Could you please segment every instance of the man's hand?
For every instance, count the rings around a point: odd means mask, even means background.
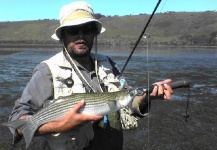
[[[86,101],[82,100],[76,104],[64,117],[64,118],[58,121],[58,124],[59,128],[58,132],[64,132],[69,130],[87,121],[95,121],[101,119],[102,119],[103,116],[99,116],[87,115],[78,113],[79,109],[83,107],[85,103],[85,102]]]
[[[162,98],[166,100],[170,100],[171,99],[171,95],[173,91],[172,88],[167,84],[171,83],[172,80],[170,79],[168,79],[166,80],[154,83],[155,86],[151,94],[149,95],[151,95],[151,99],[160,98]]]
[[[150,95],[149,97],[147,94],[141,95],[143,96],[138,96],[139,104],[140,106],[140,104],[144,104],[148,102],[148,100],[156,99],[160,99],[158,98],[162,99],[169,100],[171,99],[171,95],[173,91],[172,92],[172,88],[168,85],[171,81],[171,79],[168,79],[166,80],[154,83],[155,86],[154,87],[151,94]]]

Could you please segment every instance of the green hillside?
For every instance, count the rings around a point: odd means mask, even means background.
[[[154,16],[146,32],[150,34],[151,37],[149,41],[150,45],[173,45],[196,46],[217,46],[217,12],[211,11],[205,12],[175,12],[159,13]],[[57,20],[38,20],[36,21],[5,22],[0,22],[0,42],[4,44],[15,43],[22,43],[26,44],[31,43],[41,43],[39,44],[58,43],[50,38],[59,23]],[[101,16],[100,20],[105,28],[106,28],[106,32],[102,34],[98,37],[99,41],[99,44],[108,44],[117,45],[134,44],[138,38],[150,16],[146,14],[139,15],[119,16],[107,17]],[[141,40],[140,44],[144,44],[144,40]]]

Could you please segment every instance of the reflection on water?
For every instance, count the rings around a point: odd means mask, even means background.
[[[124,76],[126,77],[129,84],[135,87],[142,87],[146,86],[148,82],[153,83],[157,81],[165,79],[170,78],[175,81],[178,80],[188,80],[192,82],[194,87],[198,90],[203,93],[208,93],[212,94],[217,95],[217,88],[215,78],[217,75],[217,66],[216,68],[217,60],[217,50],[214,48],[168,48],[148,48],[138,48],[133,55],[126,68],[124,72]],[[42,61],[50,57],[59,51],[49,51],[51,50],[43,51],[38,50],[36,51],[28,50],[30,51],[25,51],[19,50],[23,52],[16,51],[16,53],[8,53],[4,55],[0,55],[0,85],[0,99],[15,100],[20,95],[30,78],[33,70],[36,65]],[[103,49],[102,53],[110,56],[119,65],[119,69],[121,69],[126,61],[131,50],[131,48],[109,47],[111,48],[105,47],[99,47],[99,51]],[[179,94],[174,94],[173,99],[176,100],[182,100]],[[196,93],[192,93],[192,95],[196,95]],[[208,87],[212,86],[212,88]]]
[[[1,86],[0,88],[1,94],[0,92],[1,97],[5,97],[6,96],[12,99],[13,99],[19,95],[30,78],[34,67],[41,61],[53,55],[54,52],[29,51],[27,52],[22,52],[14,53],[10,55],[0,55],[0,67],[1,65],[0,74],[0,82]]]

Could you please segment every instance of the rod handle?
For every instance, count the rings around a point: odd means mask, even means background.
[[[181,88],[185,88],[190,87],[190,83],[188,81],[184,80],[183,81],[179,81],[173,82],[169,84],[172,88],[173,89]]]

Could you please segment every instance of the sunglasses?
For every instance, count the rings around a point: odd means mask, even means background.
[[[66,32],[70,35],[73,36],[77,35],[81,30],[82,32],[82,33],[86,35],[95,34],[97,33],[97,29],[95,25],[82,25],[84,26],[79,26],[65,27]]]

